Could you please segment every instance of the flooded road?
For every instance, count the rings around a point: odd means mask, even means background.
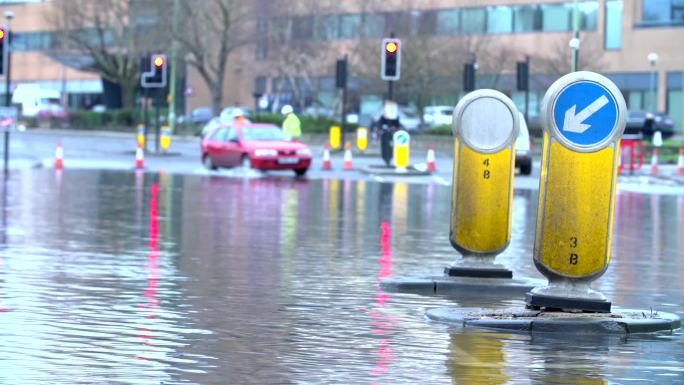
[[[0,242],[0,383],[15,384],[457,384],[684,384],[684,337],[682,333],[621,337],[591,337],[515,334],[449,327],[425,321],[425,310],[443,306],[523,306],[523,297],[447,298],[383,292],[377,284],[387,277],[438,273],[456,257],[448,241],[450,188],[437,185],[384,184],[364,181],[298,180],[289,177],[243,179],[120,172],[28,170],[14,174],[2,188]],[[614,259],[606,274],[593,285],[618,306],[684,314],[684,196],[622,193],[617,197]],[[513,243],[499,259],[521,276],[540,277],[532,263],[537,191],[519,189],[514,198]]]

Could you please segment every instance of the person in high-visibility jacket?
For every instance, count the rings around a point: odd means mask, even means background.
[[[301,136],[301,123],[299,119],[295,114],[291,105],[286,105],[281,108],[281,113],[286,116],[282,124],[282,128],[284,133],[288,136],[294,141],[298,141]]]

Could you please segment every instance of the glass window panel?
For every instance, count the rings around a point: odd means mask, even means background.
[[[385,22],[384,15],[380,14],[367,14],[363,16],[363,22],[361,28],[363,37],[380,37],[384,36]]]
[[[527,5],[525,6],[518,6],[514,8],[514,28],[515,32],[529,32],[541,30],[540,29],[539,21],[540,17],[540,12],[538,6],[532,5]]]
[[[356,38],[360,35],[361,17],[360,13],[353,15],[342,15],[340,18],[340,38],[345,39],[349,39]]]
[[[316,38],[322,40],[332,40],[338,38],[339,34],[339,15],[325,15],[316,19]]]
[[[289,40],[290,34],[290,26],[291,24],[289,19],[285,18],[274,18],[271,23],[271,29],[270,27],[271,37],[276,41],[284,41]]]
[[[579,3],[579,9],[581,20],[581,24],[580,26],[582,30],[596,30],[597,26],[598,9],[599,3],[591,0],[590,2],[585,2]]]
[[[506,6],[487,7],[487,33],[510,33],[513,29],[513,8]]]
[[[666,22],[670,21],[671,15],[671,0],[643,0],[643,21],[660,22]]]
[[[444,9],[436,12],[436,34],[441,35],[454,35],[460,33],[460,9]]]
[[[616,0],[610,1],[610,0],[606,2],[605,43],[605,49],[621,49],[622,30],[623,0]]]
[[[631,110],[643,110],[643,93],[640,91],[631,91],[627,93],[628,105],[628,109]]]
[[[668,115],[674,120],[675,130],[682,132],[684,128],[683,124],[684,112],[683,110],[684,106],[684,101],[683,94],[682,90],[670,90],[668,93],[667,107]]]
[[[463,33],[468,34],[473,34],[482,33],[485,31],[486,13],[486,8],[463,8],[462,11],[462,29]]]
[[[572,15],[572,11],[571,7],[565,4],[546,4],[541,6],[542,14],[542,31],[552,32],[567,31],[572,30],[571,25]]]
[[[294,17],[292,20],[292,38],[295,40],[307,40],[313,38],[313,17],[309,16],[301,16],[299,17]]]

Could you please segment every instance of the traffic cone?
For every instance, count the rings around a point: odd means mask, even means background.
[[[144,155],[143,151],[141,147],[137,147],[136,151],[135,166],[136,169],[144,169]]]
[[[344,161],[344,165],[343,166],[344,170],[353,170],[352,158],[351,145],[348,141],[345,145]]]
[[[62,170],[64,167],[64,163],[63,156],[64,158],[62,142],[59,142],[56,148],[55,158],[55,162],[54,167],[58,170]]]
[[[322,169],[325,170],[331,170],[332,168],[332,164],[330,158],[330,146],[331,145],[327,144],[324,146],[323,155],[323,165]]]
[[[435,145],[431,144],[429,147],[427,154],[427,170],[430,172],[435,172],[437,169],[435,161],[435,150],[434,152]]]
[[[659,171],[658,159],[659,153],[659,148],[654,146],[651,161],[651,165],[650,174],[653,175],[658,175]]]
[[[677,173],[680,175],[684,175],[684,147],[682,147],[679,152],[678,161]]]

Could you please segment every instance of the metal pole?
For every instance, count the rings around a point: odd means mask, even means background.
[[[161,91],[157,90],[155,98],[155,111],[156,115],[155,132],[155,153],[159,153],[160,121],[160,108],[159,106],[161,102],[160,97]]]
[[[389,80],[388,83],[388,95],[387,99],[389,100],[393,100],[393,81]]]
[[[170,73],[169,90],[170,94],[168,112],[168,120],[169,128],[171,133],[175,132],[176,114],[175,108],[176,104],[176,84],[177,68],[176,70],[177,43],[176,39],[179,11],[179,0],[174,0],[173,9],[173,22],[172,26],[173,32],[173,37],[170,55]]]
[[[11,29],[8,25],[7,38],[7,42],[8,46],[7,53],[6,71],[5,82],[6,80],[5,89],[5,106],[9,107],[11,104],[11,94],[10,90],[11,78],[11,51],[12,34]],[[6,128],[4,135],[4,175],[6,179],[8,175],[9,160],[10,142],[10,135],[9,128]]]
[[[525,100],[524,113],[525,121],[527,124],[528,120],[529,99],[530,79],[530,55],[526,56],[527,70],[527,74],[525,88]]]
[[[345,63],[344,68],[345,72],[344,77],[345,79],[342,90],[342,106],[341,111],[342,109],[341,123],[342,127],[341,128],[341,141],[343,146],[347,145],[345,141],[346,123],[346,114],[347,92],[347,85],[348,81],[347,77],[348,73],[347,68],[347,54],[344,58]]]
[[[572,72],[579,71],[579,48],[580,50],[579,41],[579,29],[580,25],[579,20],[579,4],[578,0],[575,0],[573,15],[573,36],[576,40],[577,44],[573,49],[572,54]]]
[[[144,151],[147,152],[148,146],[149,129],[148,108],[148,90],[145,86],[145,88],[143,88],[143,116],[145,132],[145,142]]]

